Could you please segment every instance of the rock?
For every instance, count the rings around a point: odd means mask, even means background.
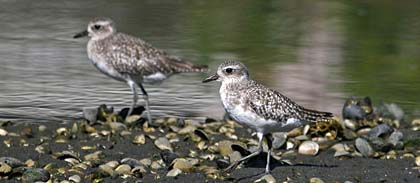
[[[145,110],[144,106],[138,106],[134,108],[131,114],[132,115],[141,115]],[[128,113],[129,109],[130,108],[124,108],[118,113],[118,117],[119,116],[124,119],[124,117],[125,119]]]
[[[319,178],[315,177],[311,178],[309,182],[312,183],[324,183],[324,181]]]
[[[5,129],[0,128],[0,136],[6,136],[8,133]]]
[[[280,149],[285,143],[287,139],[287,133],[283,132],[276,132],[271,135],[273,136],[272,147],[274,149]]]
[[[173,151],[173,149],[168,139],[164,137],[158,137],[160,138],[156,139],[154,143],[156,147],[157,147],[161,150],[166,150]]]
[[[237,152],[239,151],[235,151],[227,156],[229,156],[230,163],[233,163],[237,161],[242,158],[241,153]]]
[[[111,161],[104,164],[112,168],[113,169],[115,169],[119,164],[119,162],[117,161]]]
[[[391,144],[388,143],[387,144],[385,140],[379,137],[373,137],[369,139],[369,142],[372,148],[376,151],[381,151],[386,152],[390,150],[391,148]]]
[[[246,144],[240,142],[236,142],[224,140],[221,141],[217,143],[219,153],[223,156],[226,156],[230,154],[235,150],[232,149],[232,145],[234,144],[240,146],[244,149],[248,149],[246,148]]]
[[[102,151],[96,151],[96,152],[89,154],[85,155],[84,158],[85,161],[93,161],[101,159],[104,155]]]
[[[104,175],[105,176],[113,176],[111,177],[115,176],[116,173],[114,172],[113,168],[109,167],[111,166],[105,165],[100,165],[98,169],[100,174]]]
[[[31,167],[35,166],[36,162],[31,159],[28,159],[25,163],[25,164],[27,167]]]
[[[395,147],[403,140],[403,133],[400,131],[394,131],[389,137],[387,141]]]
[[[153,161],[150,167],[155,170],[163,168],[162,167],[161,163],[157,162],[159,161]]]
[[[78,183],[82,182],[81,181],[81,177],[78,175],[72,175],[74,176],[70,176],[68,179],[73,182]]]
[[[96,122],[97,120],[98,112],[98,108],[96,107],[86,107],[82,109],[83,111],[83,115],[86,120],[92,123]]]
[[[420,167],[420,156],[417,156],[415,159],[415,165],[419,167]]]
[[[183,128],[178,131],[178,134],[183,135],[193,133],[197,128],[197,127],[193,125],[189,125]]]
[[[218,159],[216,162],[216,164],[219,169],[223,169],[227,168],[230,164],[230,162],[224,159]]]
[[[349,119],[357,121],[366,118],[366,113],[361,104],[361,100],[355,97],[350,97],[352,98],[347,99],[343,107],[342,113],[343,119]]]
[[[160,154],[161,157],[164,163],[165,162],[167,164],[169,164],[173,162],[173,161],[179,157],[180,156],[176,153],[169,150],[163,150]]]
[[[22,182],[27,183],[37,182],[38,181],[43,182],[47,182],[50,178],[50,174],[46,170],[39,168],[28,168],[23,172],[22,177]]]
[[[151,159],[147,158],[143,158],[145,159],[141,159],[140,162],[141,163],[145,166],[150,166],[152,163]]]
[[[63,136],[67,136],[69,134],[69,130],[67,128],[61,127],[57,129],[56,132],[58,135]]]
[[[121,164],[123,165],[120,165],[114,170],[117,175],[124,175],[129,174],[131,173],[131,169],[130,165],[126,164]]]
[[[145,144],[146,139],[144,134],[139,134],[141,135],[136,135],[133,140],[132,143],[135,144]]]
[[[191,172],[193,167],[192,163],[183,158],[179,158],[175,159],[170,167],[174,169],[179,169],[183,172]]]
[[[375,152],[374,151],[372,147],[370,145],[365,139],[361,138],[357,138],[355,142],[355,145],[358,151],[365,157],[369,157],[373,156]]]
[[[357,134],[353,131],[348,129],[343,129],[343,134],[344,138],[348,140],[352,140],[357,138]]]
[[[108,124],[111,130],[117,132],[122,131],[127,129],[126,125],[122,123],[116,122],[112,122],[108,123]]]
[[[202,139],[200,140],[209,141],[209,139],[210,139],[208,135],[205,131],[200,129],[196,129],[195,131],[194,129],[194,134],[200,137]]]
[[[39,127],[38,125],[38,131],[41,133],[45,132],[47,129],[48,128],[44,125],[40,125]]]
[[[8,165],[13,168],[20,167],[26,165],[23,162],[18,159],[11,157],[0,157],[0,162],[3,163],[7,164]]]
[[[139,160],[131,158],[125,158],[121,160],[121,164],[126,164],[133,168],[139,166],[143,166],[143,165]]]
[[[12,167],[7,164],[3,162],[0,162],[0,175],[5,175],[11,172],[12,171]]]
[[[182,173],[183,172],[179,169],[175,168],[171,170],[167,173],[167,175],[165,176],[171,177],[175,177]]]
[[[350,152],[343,150],[338,150],[340,151],[336,151],[334,154],[334,158],[335,157],[350,156],[351,155]]]
[[[261,177],[261,178],[256,180],[256,181],[253,182],[256,183],[276,183],[276,179],[270,174],[267,174]]]
[[[319,146],[318,143],[311,141],[304,141],[299,147],[298,152],[299,154],[310,155],[315,155],[317,154],[319,150]]]
[[[386,137],[390,135],[393,131],[392,127],[388,124],[387,123],[383,123],[383,124],[378,125],[372,128],[369,133],[369,138],[376,137]]]

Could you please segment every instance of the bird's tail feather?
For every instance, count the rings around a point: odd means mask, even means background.
[[[332,120],[333,114],[329,112],[323,112],[307,109],[303,108],[301,112],[303,113],[303,115],[304,119],[313,122],[328,122]]]
[[[208,66],[206,65],[202,65],[196,64],[186,61],[179,60],[177,59],[173,59],[171,63],[172,69],[176,72],[180,72],[178,73],[185,72],[204,72],[208,71]]]

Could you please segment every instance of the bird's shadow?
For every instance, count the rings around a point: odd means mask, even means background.
[[[267,153],[263,152],[258,155],[249,159],[243,164],[244,166],[245,167],[264,168],[264,170],[261,172],[243,177],[238,178],[230,177],[227,178],[228,181],[236,182],[240,182],[244,180],[249,179],[255,178],[263,175],[266,174],[265,170],[266,165]],[[339,167],[336,165],[330,165],[322,164],[324,165],[315,164],[303,163],[299,163],[293,164],[287,161],[285,161],[274,159],[271,155],[270,162],[270,169],[271,171],[275,169],[277,167],[284,167],[288,166],[293,167],[309,167],[328,168],[332,168]]]

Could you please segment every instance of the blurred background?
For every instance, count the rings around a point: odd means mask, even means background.
[[[410,117],[420,117],[420,1],[408,0],[399,3],[390,0],[374,1],[354,1],[238,0],[233,1],[169,0],[139,0],[110,1],[96,0],[48,1],[0,0],[0,120],[28,121],[35,122],[72,120],[82,118],[82,107],[93,107],[103,104],[114,106],[116,110],[130,106],[132,98],[130,90],[126,84],[109,78],[96,70],[87,57],[86,50],[87,39],[71,39],[74,34],[86,28],[88,21],[94,17],[105,16],[113,18],[119,31],[140,37],[157,47],[179,57],[201,64],[209,64],[213,73],[218,64],[228,59],[240,60],[248,66],[252,78],[282,93],[305,107],[332,112],[340,116],[344,101],[350,96],[370,96],[376,105],[381,100],[400,105]],[[224,113],[218,95],[219,83],[202,84],[201,80],[209,74],[184,74],[175,76],[158,86],[145,85],[150,96],[152,115],[162,117],[172,116],[221,118]]]

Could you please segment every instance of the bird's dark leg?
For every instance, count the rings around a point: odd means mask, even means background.
[[[264,135],[265,139],[266,137],[268,147],[267,158],[265,173],[268,174],[270,173],[270,160],[271,156],[272,140],[272,135],[270,134]]]
[[[263,151],[262,143],[263,135],[262,133],[257,133],[257,135],[259,142],[258,146],[258,150],[248,155],[249,156],[244,157],[233,163],[231,165],[225,169],[224,169],[222,173],[228,173],[230,172],[234,169],[242,162],[255,156],[259,154]]]
[[[129,84],[131,91],[132,89],[133,97],[133,101],[132,105],[129,110],[127,114],[126,118],[130,116],[133,111],[133,110],[135,107],[138,99],[136,87],[137,85],[136,83],[130,80],[128,82],[128,86]]]
[[[148,95],[146,91],[142,85],[143,84],[139,83],[140,88],[143,94],[143,98],[144,98],[146,106],[145,105],[146,109],[148,122],[149,124],[153,124],[151,114],[150,112],[149,101]]]

